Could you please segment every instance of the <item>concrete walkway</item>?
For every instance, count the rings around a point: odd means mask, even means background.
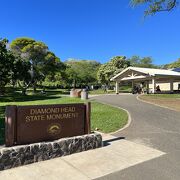
[[[5,180],[87,180],[99,178],[107,175],[127,168],[165,155],[165,153],[145,146],[122,139],[117,138],[113,136],[107,135],[103,135],[103,139],[106,140],[106,146],[102,148],[97,149],[84,152],[50,160],[12,169],[3,171],[0,172],[0,179]]]
[[[136,100],[136,95],[124,95],[122,94],[120,95],[102,96],[94,97],[96,100],[116,106],[121,107],[129,111],[131,115],[132,121],[129,127],[122,131],[112,134],[117,137],[124,137],[126,140],[147,146],[152,148],[157,149],[166,153],[166,155],[156,159],[128,168],[118,172],[111,174],[99,179],[112,179],[145,180],[179,180],[180,178],[180,112],[175,111],[159,107]]]

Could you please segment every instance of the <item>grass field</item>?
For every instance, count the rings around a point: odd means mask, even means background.
[[[23,96],[17,92],[3,97],[0,97],[0,126],[1,130],[0,133],[0,137],[4,136],[4,118],[5,106],[8,105],[35,105],[56,104],[78,103],[87,102],[77,98],[72,98],[65,96],[64,96],[56,91],[51,91],[44,95],[39,93],[33,95]],[[112,132],[117,130],[121,128],[127,123],[128,117],[127,113],[124,111],[120,109],[116,108],[93,101],[91,101],[92,110],[91,117],[91,126],[92,130],[99,129],[99,131],[106,133]]]
[[[176,98],[180,98],[180,94],[146,94],[148,95],[144,95],[142,96],[153,98],[159,99],[160,98],[172,98],[172,99]]]
[[[145,101],[155,104],[162,106],[167,107],[176,111],[180,111],[180,94],[151,94],[149,95],[143,95],[139,96],[139,98]]]

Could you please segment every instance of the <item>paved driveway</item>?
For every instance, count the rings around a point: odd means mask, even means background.
[[[180,112],[176,112],[171,110],[159,107],[136,100],[136,95],[125,95],[111,95],[99,96],[92,98],[102,102],[107,103],[113,105],[124,108],[124,109],[128,110],[131,115],[132,121],[129,127],[122,131],[112,134],[118,137],[125,137],[125,139],[141,144],[155,148],[166,153],[166,155],[140,164],[120,171],[98,179],[104,180],[109,179],[138,180],[179,180],[180,178]]]

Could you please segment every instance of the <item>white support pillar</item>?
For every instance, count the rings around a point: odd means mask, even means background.
[[[173,80],[171,78],[170,83],[170,92],[173,93]]]
[[[132,92],[133,94],[134,86],[134,80],[132,80]]]
[[[152,80],[152,93],[154,94],[156,91],[156,84],[155,77],[153,77]]]
[[[145,82],[148,84],[146,84],[147,90],[147,94],[149,94],[149,80]]]
[[[120,82],[116,81],[116,94],[119,94],[119,83]]]

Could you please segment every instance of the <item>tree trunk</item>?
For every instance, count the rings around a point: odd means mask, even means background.
[[[0,87],[0,96],[3,96],[5,92],[5,91],[4,87]]]
[[[74,79],[73,86],[74,90],[76,87],[76,80]]]
[[[36,85],[33,85],[33,91],[35,94],[36,90]]]
[[[26,93],[26,89],[24,87],[22,90],[22,95],[24,95],[25,97]]]

